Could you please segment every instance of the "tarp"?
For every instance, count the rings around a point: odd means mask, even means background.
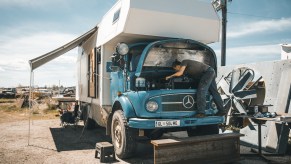
[[[87,50],[89,48],[95,48],[91,46],[95,43],[96,45],[96,37],[98,29],[97,25],[96,27],[94,27],[94,28],[82,35],[70,42],[54,50],[36,58],[29,60],[29,63],[31,67],[31,71],[32,71],[37,68],[58,57],[69,51],[78,46],[84,42],[87,42],[87,40],[90,40],[90,47],[86,46]]]

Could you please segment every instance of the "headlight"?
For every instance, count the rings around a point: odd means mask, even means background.
[[[213,109],[217,109],[217,107],[214,101],[212,99],[211,104],[211,108]]]
[[[153,101],[149,101],[148,103],[147,101],[146,108],[147,110],[151,112],[155,112],[158,108],[158,106],[157,102]]]
[[[128,53],[129,49],[128,45],[124,43],[118,43],[116,49],[117,53],[121,55],[126,55]]]

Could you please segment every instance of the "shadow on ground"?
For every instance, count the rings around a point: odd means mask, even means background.
[[[56,147],[57,151],[69,151],[78,150],[95,149],[95,146],[97,142],[102,142],[106,141],[110,142],[112,140],[107,136],[105,134],[105,129],[101,128],[96,129],[92,130],[86,130],[82,133],[83,129],[83,126],[69,126],[65,128],[62,127],[58,128],[50,128],[51,133]]]
[[[99,128],[91,130],[86,130],[86,128],[82,134],[83,128],[83,126],[68,126],[65,128],[61,127],[57,128],[50,128],[50,131],[52,135],[56,148],[58,152],[65,151],[83,150],[87,150],[91,149],[93,151],[95,150],[95,146],[97,142],[104,142],[106,141],[111,143],[111,138],[105,134],[105,129],[103,128]],[[134,163],[139,163],[142,161],[143,164],[152,164],[154,163],[153,156],[153,147],[150,142],[151,141],[142,141],[144,142],[139,142],[137,146],[137,150],[135,156],[132,158],[127,159],[123,160],[118,159],[114,162],[111,163],[121,162]]]

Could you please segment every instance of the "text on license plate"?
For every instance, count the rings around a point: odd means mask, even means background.
[[[173,120],[169,121],[155,121],[155,127],[167,127],[180,126],[180,120]]]

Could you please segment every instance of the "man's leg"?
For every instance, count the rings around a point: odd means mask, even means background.
[[[221,115],[225,115],[226,113],[226,112],[223,106],[223,100],[222,100],[220,95],[217,90],[217,86],[215,80],[213,79],[211,84],[209,90],[213,98],[213,100],[216,105],[218,110],[218,114]]]
[[[201,78],[199,84],[198,83],[197,96],[197,113],[200,114],[205,114],[206,106],[206,95],[208,91],[212,81],[214,79],[215,75],[215,71],[211,68],[209,68],[204,74]]]

